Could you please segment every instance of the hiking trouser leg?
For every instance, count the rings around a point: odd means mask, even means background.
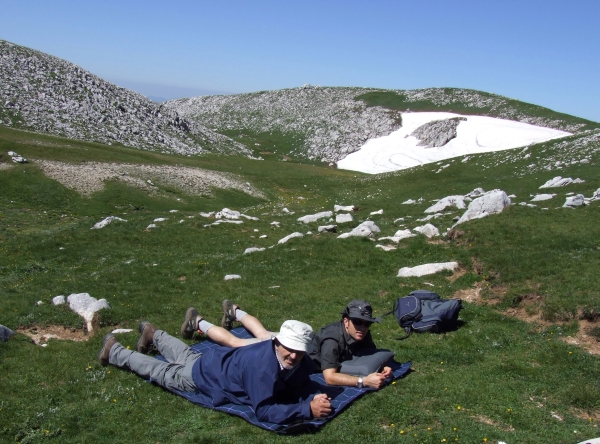
[[[148,380],[168,389],[174,389],[188,392],[197,390],[192,377],[192,370],[195,360],[190,360],[185,365],[165,362],[157,359],[128,349],[119,344],[115,344],[111,349],[109,355],[109,363],[113,365],[129,369],[143,378]],[[196,359],[200,357],[200,354],[196,354]]]
[[[153,342],[159,353],[163,355],[168,362],[183,365],[196,360],[202,354],[192,350],[189,346],[180,340],[171,336],[162,330],[156,330],[156,331],[153,337]]]

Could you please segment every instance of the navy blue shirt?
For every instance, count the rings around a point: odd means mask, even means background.
[[[252,406],[259,421],[283,424],[298,420],[310,419],[312,417],[310,405],[315,393],[311,393],[311,382],[309,375],[314,366],[306,355],[293,371],[282,370],[276,355],[273,341],[268,340],[247,346],[238,348],[220,347],[211,349],[195,361],[192,374],[197,390],[210,397],[216,407],[229,403]]]

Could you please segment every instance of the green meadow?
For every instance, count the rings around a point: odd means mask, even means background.
[[[432,443],[449,442],[572,443],[600,436],[600,357],[564,340],[580,333],[583,320],[597,322],[600,316],[600,201],[575,209],[560,208],[568,193],[590,195],[600,187],[599,152],[590,155],[590,163],[574,164],[558,171],[527,170],[527,166],[554,154],[554,143],[529,147],[530,158],[519,158],[520,149],[472,156],[466,163],[458,159],[437,174],[440,163],[375,177],[282,157],[280,134],[260,134],[265,161],[223,156],[184,157],[70,140],[0,127],[0,163],[13,165],[6,153],[12,149],[31,162],[0,169],[0,324],[24,333],[59,326],[85,340],[79,341],[50,339],[43,348],[21,332],[0,347],[0,442],[49,443],[141,442],[146,443],[379,442]],[[346,303],[355,298],[368,299],[379,314],[391,309],[395,300],[418,288],[433,290],[446,299],[480,288],[480,303],[464,302],[458,329],[442,334],[415,334],[402,342],[395,339],[403,334],[392,315],[372,327],[375,343],[396,352],[397,361],[413,361],[412,372],[391,386],[363,396],[314,435],[280,436],[255,427],[239,418],[196,406],[124,370],[98,365],[97,357],[103,335],[116,328],[133,328],[133,333],[117,335],[124,346],[135,347],[138,323],[145,318],[171,334],[178,334],[186,308],[194,305],[207,320],[219,323],[223,298],[231,299],[276,331],[285,319],[300,319],[317,328],[338,319]],[[401,241],[396,250],[385,252],[367,238],[336,239],[337,234],[316,232],[321,223],[305,224],[296,221],[300,216],[333,209],[334,204],[357,206],[353,222],[338,228],[344,232],[370,218],[381,228],[381,236],[392,236],[398,229],[416,227],[433,199],[471,192],[477,186],[487,191],[498,188],[517,196],[512,203],[529,202],[531,193],[557,193],[555,199],[537,203],[537,208],[513,205],[500,214],[461,224],[452,240],[444,236],[432,241],[420,236]],[[210,196],[189,196],[173,185],[156,183],[159,193],[151,195],[117,181],[106,181],[104,189],[86,197],[45,176],[35,162],[42,159],[78,164],[92,161],[196,167],[234,174],[263,192],[263,199],[235,190],[213,189]],[[64,306],[51,305],[54,296],[85,292],[108,301],[112,309],[100,311],[93,333],[86,331],[84,320]],[[462,270],[406,279],[395,277],[400,267],[457,260]],[[228,207],[260,219],[205,227],[213,221],[198,214]],[[541,191],[538,186],[556,176],[585,178],[585,183]],[[444,232],[463,211],[455,210],[431,222]],[[97,231],[89,228],[111,214],[125,219]],[[521,308],[541,322],[527,322],[507,314]],[[296,231],[306,234],[279,246],[276,241]],[[266,247],[265,251],[243,255],[247,247]],[[169,218],[152,229],[146,227],[158,217]],[[239,274],[242,279],[223,281],[226,274]],[[587,332],[600,341],[599,327]],[[401,202],[421,198],[421,204],[408,205]],[[384,214],[369,216],[382,208]]]

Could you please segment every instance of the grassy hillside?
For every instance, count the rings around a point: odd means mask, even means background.
[[[575,210],[560,208],[569,192],[589,196],[600,187],[600,151],[595,132],[533,147],[452,160],[438,173],[443,163],[377,176],[285,161],[276,155],[261,161],[237,157],[212,156],[194,158],[146,152],[124,147],[80,142],[0,128],[0,324],[29,333],[60,325],[67,328],[65,335],[82,336],[84,342],[49,340],[46,347],[35,345],[23,333],[0,345],[0,440],[7,442],[353,442],[357,441],[429,443],[450,442],[574,442],[600,435],[600,358],[562,339],[575,336],[589,319],[592,338],[600,307],[600,227],[600,201]],[[394,300],[417,288],[431,289],[448,298],[481,290],[482,303],[464,303],[459,329],[450,333],[414,335],[402,342],[395,341],[402,331],[390,316],[372,330],[377,345],[395,350],[400,361],[413,360],[413,372],[396,384],[363,397],[314,436],[281,437],[251,426],[241,419],[195,406],[121,369],[99,367],[96,357],[104,334],[116,327],[135,329],[143,318],[176,335],[187,307],[193,305],[210,321],[219,322],[221,299],[231,298],[274,330],[287,318],[301,319],[316,328],[337,319],[347,301],[365,297],[379,313],[391,309]],[[369,239],[337,239],[335,234],[316,234],[318,224],[298,224],[297,217],[333,208],[333,204],[356,205],[355,220],[344,232],[369,217],[369,213],[383,208],[383,215],[370,216],[388,237],[401,227],[414,228],[432,200],[455,194],[465,194],[476,188],[500,188],[515,196],[513,203],[529,202],[531,193],[550,192],[558,196],[533,208],[515,204],[501,214],[462,224],[457,238],[428,241],[422,236],[402,241],[395,251],[383,252]],[[192,196],[173,185],[159,184],[153,195],[114,180],[87,198],[44,176],[35,160],[44,159],[72,163],[111,162],[194,167],[232,174],[263,192],[264,199],[235,190],[213,189],[211,196]],[[108,300],[112,309],[101,311],[95,332],[84,332],[84,321],[64,307],[50,304],[53,296],[83,292]],[[395,277],[400,267],[457,260],[463,271],[406,279]],[[197,214],[226,207],[260,218],[256,221],[205,227],[213,221]],[[543,191],[537,187],[556,175],[583,179],[587,182]],[[431,222],[443,232],[462,211],[457,210]],[[90,227],[110,214],[128,220],[90,231]],[[9,166],[9,149],[31,159],[29,164]],[[307,235],[280,245],[276,241],[297,230]],[[136,332],[118,336],[124,345],[135,347]],[[529,323],[509,315],[520,310],[540,322]],[[246,247],[276,245],[261,252],[243,256]],[[157,217],[168,217],[154,229],[146,228]],[[223,281],[225,274],[240,274],[241,280]],[[408,199],[421,199],[418,205],[402,205]],[[282,213],[284,206],[296,214]]]

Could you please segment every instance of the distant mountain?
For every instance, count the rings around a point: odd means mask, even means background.
[[[214,132],[197,123],[183,118],[175,110],[167,109],[139,94],[119,87],[96,76],[69,62],[41,52],[0,40],[0,124],[87,141],[95,141],[107,144],[117,143],[143,149],[184,154],[197,154],[207,152],[250,154],[249,149],[223,135]]]
[[[204,125],[244,143],[251,148],[266,149],[283,146],[291,156],[302,157],[335,163],[358,150],[370,139],[388,135],[402,126],[402,113],[420,111],[445,111],[460,114],[496,117],[576,133],[600,127],[600,124],[501,96],[473,90],[450,88],[435,88],[415,90],[388,90],[369,88],[324,87],[306,85],[298,88],[223,96],[206,96],[168,101],[164,106],[189,120]]]

